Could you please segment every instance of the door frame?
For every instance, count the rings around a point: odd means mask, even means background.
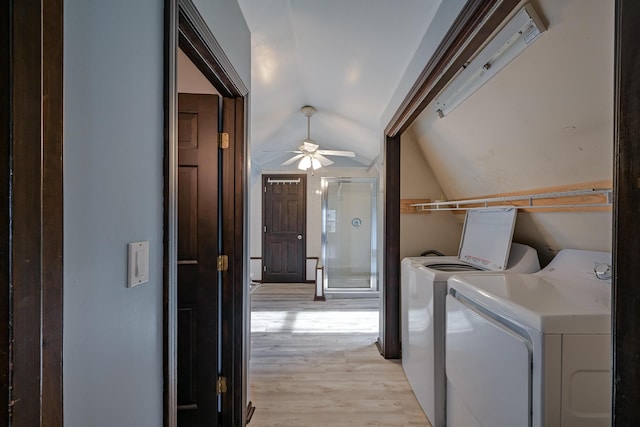
[[[42,0],[34,2],[6,1],[0,7],[0,131],[0,240],[0,376],[1,382],[0,424],[54,426],[63,426],[63,342],[63,44],[63,0]]]
[[[220,152],[223,173],[221,218],[226,225],[221,235],[223,251],[229,258],[229,269],[221,274],[222,298],[221,328],[229,334],[227,349],[221,356],[221,374],[227,378],[228,392],[222,397],[222,412],[220,420],[223,425],[245,425],[251,409],[247,399],[248,345],[243,329],[246,322],[247,293],[244,286],[247,282],[248,246],[247,186],[249,173],[247,134],[249,91],[191,0],[165,0],[164,61],[164,163],[163,264],[163,326],[164,426],[175,426],[177,421],[177,168],[177,53],[178,45],[223,97],[222,131],[229,134],[229,148]]]
[[[640,372],[637,368],[637,361],[640,356],[640,319],[637,313],[640,296],[637,283],[640,272],[637,255],[640,250],[640,222],[637,214],[640,209],[640,195],[638,191],[640,163],[640,45],[637,40],[637,29],[640,24],[640,3],[633,1],[616,0],[615,16],[614,125],[614,190],[613,223],[613,284],[612,288],[613,388],[613,427],[633,425],[640,417]]]

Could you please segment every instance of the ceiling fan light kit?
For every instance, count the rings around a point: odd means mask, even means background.
[[[310,138],[310,118],[316,113],[316,109],[311,106],[307,105],[302,107],[300,111],[307,119],[307,137],[294,153],[297,153],[292,157],[281,164],[284,166],[288,166],[299,160],[297,168],[305,171],[310,168],[314,171],[324,166],[328,166],[335,163],[326,157],[326,155],[334,156],[355,157],[355,153],[350,151],[330,150],[318,150],[319,146]]]
[[[311,158],[308,156],[303,156],[298,165],[298,169],[303,170],[307,170],[310,166],[311,168]]]

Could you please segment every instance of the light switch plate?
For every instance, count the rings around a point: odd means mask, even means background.
[[[128,244],[128,287],[133,287],[145,283],[149,281],[149,241],[142,241],[140,242],[133,242]]]

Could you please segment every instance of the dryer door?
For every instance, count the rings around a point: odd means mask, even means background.
[[[476,422],[464,424],[487,426],[530,426],[531,398],[531,344],[520,335],[468,304],[448,295],[446,299],[446,373],[448,381],[447,405],[453,413],[447,413],[447,424],[451,427],[456,420],[472,418]]]

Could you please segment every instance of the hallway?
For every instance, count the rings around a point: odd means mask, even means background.
[[[256,410],[249,425],[253,427],[282,426],[310,427],[329,426],[430,426],[406,380],[399,361],[388,361],[381,357],[374,343],[378,335],[378,299],[329,299],[325,302],[313,302],[314,286],[310,284],[263,284],[251,294],[252,355],[250,365],[250,398]]]

